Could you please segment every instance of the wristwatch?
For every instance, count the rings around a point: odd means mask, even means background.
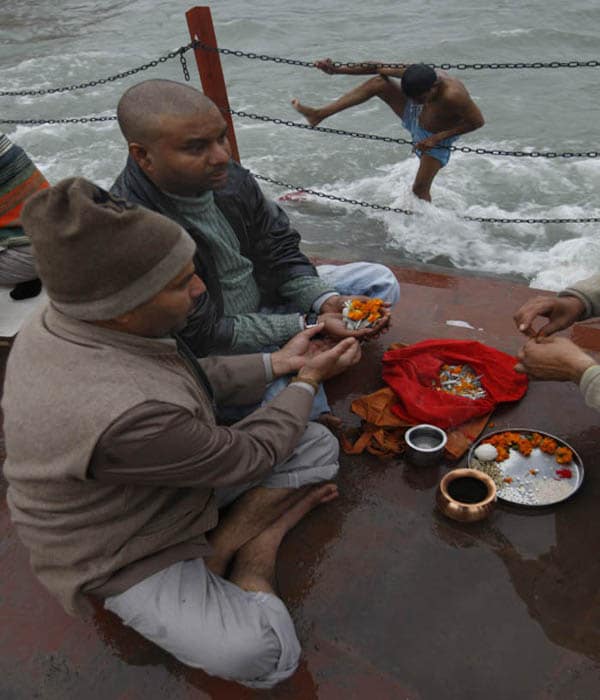
[[[305,329],[309,328],[314,327],[319,323],[319,314],[313,311],[311,311],[305,315],[304,320],[304,327]]]

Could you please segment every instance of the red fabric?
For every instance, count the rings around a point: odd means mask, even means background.
[[[409,423],[430,423],[445,429],[459,425],[473,418],[491,412],[499,402],[517,401],[526,393],[528,382],[526,376],[515,371],[514,367],[517,361],[514,357],[476,341],[452,340],[434,340],[423,341],[403,348],[388,350],[383,357],[383,379],[393,390],[400,400],[391,408],[394,413]],[[480,381],[487,396],[475,400],[432,389],[433,380],[438,386],[440,370],[443,364],[460,365],[467,364],[479,375],[483,375]]]

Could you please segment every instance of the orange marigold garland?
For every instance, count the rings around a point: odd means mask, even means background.
[[[483,442],[492,444],[497,449],[498,455],[495,461],[500,462],[508,459],[511,447],[517,450],[524,456],[530,456],[533,449],[537,447],[542,451],[548,454],[554,454],[557,464],[569,464],[572,460],[573,455],[571,450],[567,447],[558,445],[557,441],[552,438],[543,436],[538,433],[534,433],[529,437],[521,435],[518,433],[507,431],[508,432],[498,433],[483,441]]]

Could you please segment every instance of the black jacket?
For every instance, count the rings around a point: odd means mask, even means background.
[[[284,282],[298,276],[316,276],[317,272],[306,256],[299,251],[300,234],[292,228],[285,212],[274,202],[265,198],[256,180],[249,172],[234,161],[229,161],[227,186],[214,192],[216,204],[228,220],[240,243],[240,252],[253,263],[254,275],[261,294],[261,303],[267,305],[281,303],[277,291]],[[191,227],[180,217],[170,199],[150,181],[130,156],[126,166],[111,188],[111,193],[165,215],[183,226],[196,242],[195,269],[207,285],[207,293],[201,296],[181,335],[198,357],[213,353],[227,353],[231,348],[233,337],[233,320],[225,318],[222,292],[209,242],[198,228]]]

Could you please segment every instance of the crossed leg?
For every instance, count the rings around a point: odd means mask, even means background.
[[[308,512],[318,505],[336,499],[339,490],[335,484],[327,483],[319,486],[308,486],[296,489],[255,487],[238,499],[220,523],[209,535],[208,539],[214,550],[213,556],[205,559],[206,566],[215,574],[223,576],[231,560],[235,558],[230,580],[245,590],[274,593],[273,579],[277,552],[283,538]]]
[[[235,558],[230,578],[231,582],[248,591],[261,591],[275,593],[275,565],[277,552],[284,537],[306,514],[318,505],[335,499],[338,495],[338,490],[336,485],[330,483],[315,487],[309,487],[307,491],[276,520],[259,535],[249,541],[240,549]]]

